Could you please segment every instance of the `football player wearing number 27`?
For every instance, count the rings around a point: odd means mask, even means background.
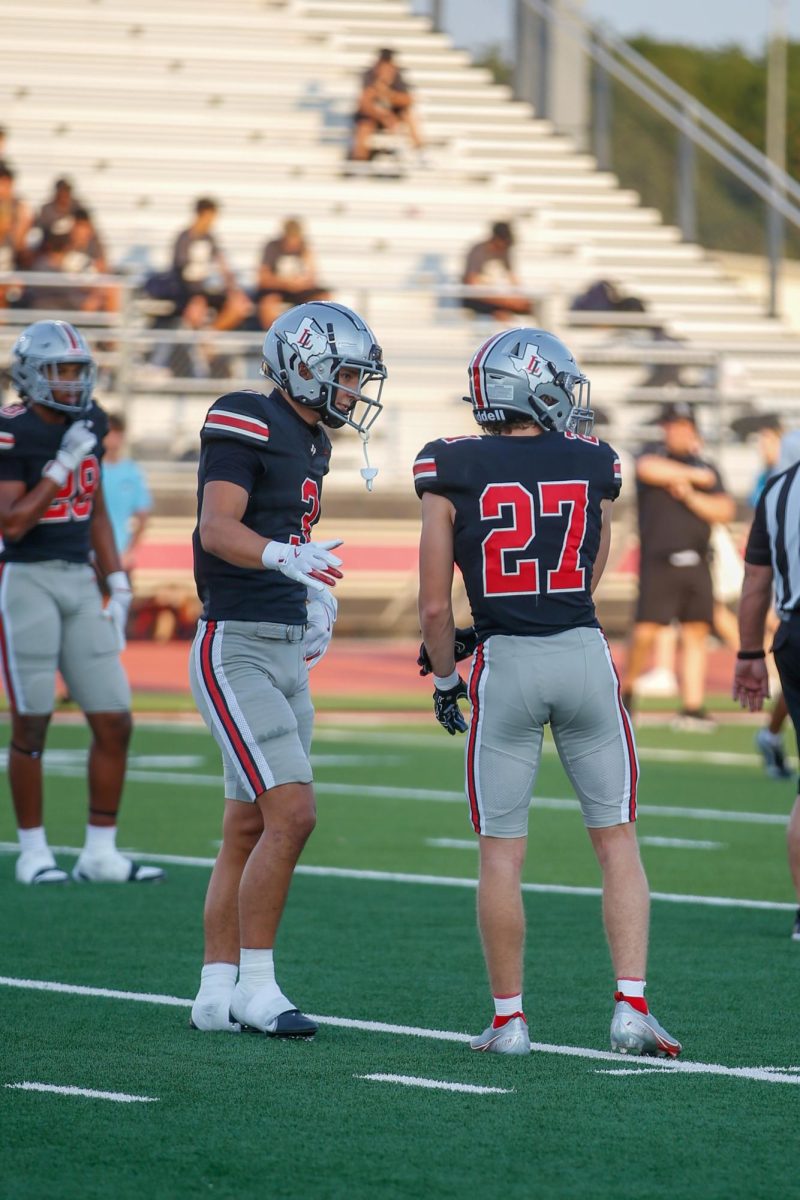
[[[71,695],[85,714],[92,736],[88,760],[88,821],[84,846],[71,873],[76,882],[147,882],[164,878],[160,868],[135,864],[116,849],[116,823],[123,788],[131,726],[129,686],[120,661],[131,591],[121,567],[103,497],[100,468],[107,417],[92,397],[97,369],[83,334],[62,320],[41,320],[23,330],[13,347],[9,374],[22,403],[0,409],[0,629],[0,665],[11,714],[8,773],[21,851],[15,866],[16,880],[26,884],[66,883],[70,876],[56,863],[43,826],[42,754],[55,701],[56,670],[61,672]],[[104,609],[97,577],[103,578],[110,598]]]
[[[611,505],[621,488],[619,460],[611,447],[592,436],[589,384],[567,347],[552,333],[527,327],[500,332],[478,348],[468,368],[471,404],[482,435],[436,440],[425,445],[414,464],[415,485],[422,502],[419,609],[423,641],[420,663],[434,675],[434,715],[449,733],[466,732],[466,792],[472,824],[479,837],[478,923],[496,1012],[489,1027],[470,1042],[473,1050],[512,1054],[530,1053],[530,1039],[522,1000],[525,923],[520,884],[527,843],[528,810],[540,760],[544,725],[549,723],[559,756],[579,800],[585,825],[603,874],[603,916],[617,983],[611,1027],[612,1051],[675,1057],[682,1047],[653,1017],[644,998],[649,916],[649,891],[635,836],[638,766],[631,722],[623,706],[609,647],[596,616],[593,597],[609,553]],[[463,654],[475,651],[467,686],[456,668],[451,593],[454,563],[461,569],[473,616],[474,631],[458,631]],[[468,696],[472,709],[468,727],[458,704]]]
[[[310,535],[319,518],[322,481],[328,470],[332,444],[325,429],[349,426],[361,436],[365,454],[370,428],[379,414],[386,369],[372,331],[356,313],[337,303],[309,302],[292,308],[273,323],[264,339],[262,373],[275,386],[269,395],[246,390],[223,396],[211,406],[202,429],[198,484],[198,522],[194,535],[195,576],[203,608],[189,666],[197,706],[222,753],[225,788],[223,839],[207,892],[204,917],[205,949],[200,988],[192,1008],[191,1025],[197,1030],[254,1031],[277,1037],[313,1037],[318,1027],[283,994],[275,976],[274,944],[295,865],[316,821],[309,755],[314,711],[310,700],[308,671],[326,651],[338,607],[330,590],[342,576],[338,540],[314,542]],[[367,461],[361,473],[370,489],[376,472]]]

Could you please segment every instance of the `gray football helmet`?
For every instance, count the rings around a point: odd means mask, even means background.
[[[571,432],[587,436],[591,431],[594,416],[590,406],[590,383],[580,370],[572,354],[559,338],[544,330],[522,327],[498,333],[484,343],[473,356],[468,368],[470,396],[463,398],[473,405],[473,416],[480,425],[490,428],[492,423],[505,421],[509,415],[521,413],[534,421],[545,431]]]
[[[322,410],[321,421],[332,429],[348,425],[360,433],[367,431],[377,418],[382,408],[380,397],[387,372],[382,360],[382,352],[370,328],[355,312],[340,304],[315,300],[295,306],[277,318],[267,332],[264,340],[261,372],[297,402],[315,410]],[[357,387],[344,387],[339,382],[339,376],[344,367],[358,372]],[[337,392],[350,397],[350,409],[345,413],[334,405]]]
[[[92,403],[97,370],[92,354],[83,335],[69,323],[59,320],[40,320],[25,328],[17,339],[12,349],[10,376],[21,399],[27,404],[40,404],[76,419],[86,414]],[[74,381],[60,379],[60,369],[62,365],[75,363],[81,367],[78,376]],[[57,400],[54,395],[54,387],[60,392],[74,398],[73,402]]]

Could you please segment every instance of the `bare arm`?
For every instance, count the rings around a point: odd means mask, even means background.
[[[135,564],[136,550],[141,541],[150,516],[149,510],[142,510],[132,514],[131,521],[130,539],[126,548],[121,557],[124,569],[130,572]]]
[[[455,670],[454,649],[454,621],[452,607],[452,586],[454,566],[453,523],[454,510],[452,505],[446,498],[426,492],[422,498],[422,525],[419,558],[420,581],[418,603],[421,630],[434,675],[447,678]]]
[[[600,542],[597,556],[595,560],[591,584],[591,591],[593,595],[604,572],[607,563],[610,547],[612,512],[612,502],[605,498],[601,503],[601,516],[602,520]]]
[[[47,477],[42,477],[33,488],[27,491],[22,481],[0,481],[0,534],[9,542],[18,541],[37,524],[59,491],[59,484]]]
[[[714,471],[706,467],[695,467],[655,454],[640,456],[636,464],[636,475],[643,483],[667,488],[675,482],[684,482],[696,488],[709,488],[716,485],[717,477]]]
[[[249,498],[248,492],[237,484],[225,481],[212,481],[204,485],[199,530],[201,544],[206,551],[236,566],[253,569],[263,569],[262,555],[268,540],[246,527],[242,522]]]
[[[681,502],[696,516],[710,524],[719,523],[727,523],[735,517],[735,502],[727,493],[721,492],[712,493],[696,490],[687,480],[675,480],[666,488],[674,498]]]
[[[744,580],[739,607],[739,630],[741,651],[760,651],[763,647],[766,618],[770,605],[773,577],[772,567],[746,563]],[[736,660],[733,687],[733,698],[750,711],[759,711],[769,694],[769,682],[765,659],[757,658],[753,660]]]
[[[97,568],[101,577],[106,580],[110,574],[121,571],[122,567],[116,546],[112,528],[106,507],[102,485],[99,485],[94,497],[91,522],[91,544],[94,551]]]

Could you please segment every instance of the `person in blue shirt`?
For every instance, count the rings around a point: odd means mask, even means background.
[[[104,441],[104,457],[102,467],[102,482],[116,547],[124,569],[130,574],[135,565],[137,547],[142,537],[152,509],[152,499],[142,470],[125,452],[126,423],[122,416],[109,414],[108,429]]]

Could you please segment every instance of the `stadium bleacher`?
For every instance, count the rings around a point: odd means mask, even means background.
[[[665,389],[642,386],[652,363],[683,363],[700,408],[715,413],[707,428],[734,491],[743,496],[749,483],[750,451],[720,433],[719,406],[727,423],[740,412],[795,405],[800,340],[782,320],[770,319],[702,247],[691,244],[578,147],[511,95],[402,0],[228,0],[223,7],[211,0],[140,0],[134,11],[122,0],[30,0],[3,4],[0,46],[0,114],[21,195],[38,206],[58,175],[68,175],[96,215],[113,265],[128,267],[127,287],[144,268],[162,270],[195,197],[209,193],[221,201],[219,237],[242,283],[252,285],[260,248],[287,214],[306,222],[323,277],[339,299],[364,311],[383,345],[391,377],[371,450],[385,488],[407,518],[414,510],[409,467],[421,443],[432,436],[473,431],[464,395],[466,362],[493,325],[463,313],[454,295],[467,249],[498,218],[514,221],[516,269],[536,302],[537,319],[564,334],[593,382],[593,398],[607,420],[600,432],[625,449],[647,428]],[[181,494],[188,518],[193,493],[176,458],[192,458],[203,411],[215,393],[256,377],[259,335],[216,335],[232,364],[228,380],[155,376],[146,365],[156,337],[132,288],[109,346],[107,329],[95,331],[106,366],[104,400],[127,411],[134,448],[148,463],[173,512]],[[414,90],[428,153],[425,164],[402,151],[377,160],[377,168],[352,173],[345,159],[358,80],[379,46],[392,45]],[[568,311],[571,297],[601,276],[643,299],[648,319],[681,341],[655,344],[644,329],[634,336],[609,318],[600,326]],[[327,496],[343,512],[360,487],[358,439],[339,437]],[[25,314],[6,311],[0,324],[0,357],[6,353]]]

